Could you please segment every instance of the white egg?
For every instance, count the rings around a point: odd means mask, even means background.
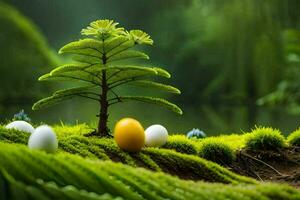
[[[21,131],[27,132],[29,133],[33,133],[35,129],[34,128],[32,125],[25,121],[14,121],[12,122],[7,125],[6,126],[7,129],[15,129]]]
[[[58,146],[58,142],[56,136],[56,135],[52,128],[46,125],[42,125],[42,126],[37,127],[33,133],[31,135],[28,142],[28,146],[30,149],[41,150],[49,153],[53,153],[57,150]]]
[[[149,147],[158,147],[163,145],[167,142],[168,136],[168,132],[166,128],[161,125],[157,124],[149,127],[145,130],[145,145]]]

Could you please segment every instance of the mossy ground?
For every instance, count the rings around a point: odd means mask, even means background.
[[[16,188],[26,195],[33,195],[29,192],[33,189],[40,195],[45,194],[54,198],[58,195],[67,195],[66,186],[72,185],[71,193],[75,196],[81,196],[87,199],[91,198],[90,192],[96,193],[95,199],[113,199],[118,196],[128,199],[163,199],[167,198],[178,199],[212,199],[209,193],[214,194],[213,198],[218,199],[222,197],[229,199],[298,199],[300,194],[296,191],[284,185],[261,184],[253,179],[231,172],[228,168],[233,165],[240,166],[239,158],[239,152],[246,150],[247,139],[251,133],[240,135],[230,135],[200,139],[189,139],[181,135],[170,136],[167,144],[161,148],[144,148],[140,153],[128,153],[119,149],[113,139],[93,137],[86,137],[85,134],[91,132],[91,128],[83,124],[73,126],[53,126],[59,140],[59,151],[53,155],[28,150],[26,146],[29,134],[14,130],[10,130],[0,127],[0,162],[2,167],[0,178],[12,191]],[[229,148],[230,163],[222,163],[224,167],[202,158],[204,150],[210,150],[210,144],[217,146]],[[229,158],[213,150],[209,155],[216,153],[212,156],[221,156],[220,160]],[[174,178],[167,174],[175,175],[179,178]],[[229,168],[238,173],[236,169]],[[217,185],[217,183],[230,185]],[[43,180],[37,182],[37,178]],[[245,172],[240,174],[247,175]]]

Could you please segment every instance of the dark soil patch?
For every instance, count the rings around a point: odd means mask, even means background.
[[[300,147],[296,147],[292,148],[287,148],[283,150],[269,151],[259,151],[241,150],[237,155],[236,161],[229,166],[231,170],[241,175],[252,177],[261,181],[269,181],[282,183],[286,183],[300,189]]]

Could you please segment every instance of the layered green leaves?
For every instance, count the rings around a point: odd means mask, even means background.
[[[130,64],[131,60],[140,59],[148,60],[150,56],[140,51],[131,49],[137,45],[152,45],[153,41],[148,34],[140,30],[135,30],[127,31],[121,27],[117,27],[118,24],[111,20],[98,20],[91,23],[87,28],[82,30],[82,34],[88,36],[92,36],[92,38],[85,38],[70,43],[62,47],[59,51],[60,54],[70,53],[74,54],[73,59],[76,63],[59,66],[49,73],[44,75],[39,78],[40,81],[48,80],[61,81],[78,81],[86,83],[95,87],[99,87],[106,88],[107,92],[117,87],[129,84],[135,86],[150,88],[171,93],[180,94],[179,90],[172,86],[145,80],[150,76],[157,76],[170,78],[170,74],[165,70],[159,67],[145,66],[137,64]],[[91,88],[79,87],[71,89],[62,90],[55,93],[50,97],[41,100],[34,105],[32,109],[37,109],[44,108],[75,96],[81,96],[92,99],[98,100],[101,94],[84,93]],[[181,114],[182,112],[177,106],[163,99],[146,97],[133,97],[125,96],[122,100],[135,100],[142,101],[159,105],[169,108],[169,109]]]
[[[108,58],[107,62],[109,63],[110,62],[123,60],[132,59],[149,59],[149,56],[146,54],[142,52],[133,50],[126,50],[128,51],[124,51],[119,53],[114,56]]]
[[[42,99],[35,103],[32,108],[33,110],[37,110],[46,108],[59,103],[62,101],[71,99],[72,98],[75,96],[83,97],[92,99],[100,101],[99,100],[97,94],[90,91],[91,89],[95,88],[95,85],[86,85],[88,86],[77,87],[66,89],[56,91],[52,96]]]
[[[33,105],[32,109],[34,110],[38,110],[46,108],[59,103],[62,101],[67,100],[72,98],[72,96],[51,96],[40,100]]]
[[[125,101],[138,101],[153,104],[161,106],[166,108],[172,111],[181,115],[182,114],[182,110],[176,105],[164,99],[151,97],[139,96],[121,96],[116,99],[116,100]]]
[[[64,46],[59,50],[59,54],[68,53],[72,53],[82,55],[90,56],[94,57],[95,56],[101,58],[104,52],[103,51],[103,42],[99,41],[99,40],[87,38],[88,39],[77,40],[79,41],[72,42]]]
[[[138,81],[134,81],[128,84],[135,86],[149,88],[155,89],[163,91],[172,93],[179,94],[181,93],[180,90],[170,85],[167,85],[159,83],[153,81],[141,80],[136,80]]]
[[[63,65],[53,70],[48,74],[44,75],[39,79],[40,81],[49,80],[71,80],[76,81],[80,80],[85,82],[89,82],[96,85],[101,85],[101,74],[104,70],[106,72],[107,80],[108,84],[116,84],[133,80],[147,76],[160,76],[168,78],[170,75],[169,73],[161,68],[155,67],[149,67],[129,65],[110,65],[104,66],[100,64],[70,64],[66,65]]]

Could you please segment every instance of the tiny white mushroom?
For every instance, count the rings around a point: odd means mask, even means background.
[[[55,133],[51,127],[46,125],[42,125],[42,126],[37,127],[33,133],[31,135],[28,142],[28,146],[30,149],[41,150],[49,153],[53,153],[57,150],[58,146],[58,142]]]
[[[27,122],[25,121],[14,121],[12,122],[7,125],[6,126],[7,129],[15,129],[21,131],[27,132],[32,134],[34,131],[35,130],[33,126]]]
[[[145,130],[145,142],[146,146],[151,147],[159,147],[163,145],[167,142],[168,136],[168,132],[166,128],[161,125],[157,124],[149,127]]]

